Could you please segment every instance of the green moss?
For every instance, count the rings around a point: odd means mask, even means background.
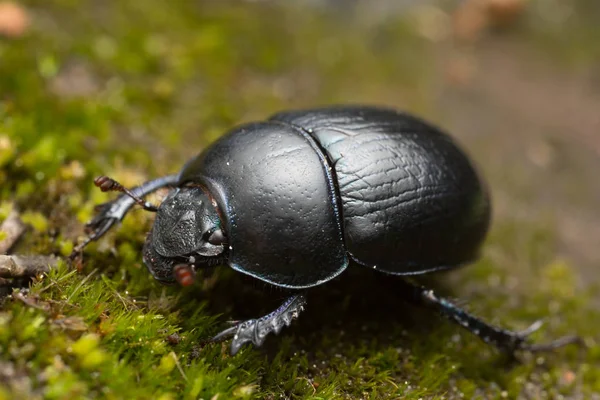
[[[40,233],[45,233],[48,229],[48,221],[45,216],[38,212],[29,211],[20,216],[24,223],[28,224],[36,231]]]
[[[201,278],[198,287],[183,289],[161,287],[150,278],[139,255],[153,215],[135,209],[117,230],[87,248],[79,271],[63,265],[3,302],[0,314],[0,398],[130,398],[151,399],[308,398],[319,399],[458,398],[553,397],[600,392],[600,348],[595,338],[600,315],[592,303],[597,292],[579,287],[572,265],[556,257],[555,227],[544,222],[500,221],[494,229],[481,262],[430,282],[442,293],[467,298],[471,309],[487,319],[512,329],[522,329],[539,318],[545,319],[547,327],[534,338],[541,341],[576,332],[584,336],[588,345],[586,353],[572,347],[511,366],[496,351],[434,315],[402,304],[391,293],[381,290],[370,274],[350,271],[339,281],[315,291],[302,318],[278,337],[271,337],[261,351],[246,348],[232,358],[225,344],[204,344],[228,319],[257,316],[272,309],[283,295],[250,283],[225,268]],[[263,117],[279,109],[335,102],[383,102],[421,113],[435,113],[437,47],[418,35],[407,17],[391,15],[381,23],[337,11],[268,2],[228,5],[217,2],[106,1],[99,9],[97,2],[63,0],[50,3],[24,2],[34,17],[33,29],[20,40],[0,40],[0,221],[14,208],[32,228],[20,242],[16,252],[69,255],[74,240],[83,235],[82,223],[92,218],[95,205],[114,197],[96,190],[90,178],[101,173],[111,175],[130,187],[151,176],[177,171],[187,159],[235,123]],[[537,30],[519,33],[536,41]]]

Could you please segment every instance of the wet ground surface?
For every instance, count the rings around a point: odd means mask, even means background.
[[[600,89],[597,82],[599,72],[593,68],[579,73],[566,71],[551,65],[542,56],[534,54],[517,40],[491,39],[472,56],[478,69],[472,83],[460,88],[444,88],[440,97],[442,114],[449,120],[454,132],[465,140],[474,157],[479,160],[490,180],[496,212],[495,219],[540,220],[554,226],[557,233],[558,254],[572,260],[581,273],[582,282],[597,282],[600,262],[600,206],[600,180],[597,175],[600,167]]]

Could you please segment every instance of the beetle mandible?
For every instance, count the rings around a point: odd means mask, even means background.
[[[468,158],[450,136],[416,117],[387,108],[364,106],[334,106],[321,108],[281,112],[263,122],[249,123],[233,129],[186,164],[180,173],[156,179],[129,190],[107,177],[98,177],[95,182],[101,189],[124,192],[117,199],[101,206],[99,212],[86,226],[90,235],[75,251],[102,236],[136,204],[156,213],[156,219],[143,247],[143,260],[151,274],[162,283],[193,284],[195,269],[226,262],[233,269],[268,283],[294,292],[278,309],[261,318],[241,322],[215,336],[214,341],[233,336],[230,353],[235,354],[245,343],[262,344],[269,333],[277,333],[304,309],[307,289],[324,284],[341,273],[351,264],[398,277],[398,290],[419,303],[431,307],[488,343],[510,353],[519,350],[548,350],[576,341],[577,337],[565,337],[546,344],[531,344],[525,339],[542,324],[538,321],[525,331],[514,332],[490,325],[429,290],[408,282],[404,278],[457,267],[476,259],[489,226],[490,204],[487,190]],[[162,187],[174,187],[158,208],[141,198]]]

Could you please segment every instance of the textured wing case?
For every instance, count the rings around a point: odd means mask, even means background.
[[[487,194],[469,161],[449,137],[431,126],[415,118],[392,110],[363,107],[340,107],[311,110],[286,112],[275,115],[272,119],[288,123],[303,129],[315,138],[325,152],[334,170],[343,217],[343,226],[346,248],[355,260],[361,264],[398,274],[412,274],[450,267],[470,261],[474,258],[487,231],[489,220],[489,203]]]
[[[181,183],[196,182],[206,185],[217,200],[224,215],[225,229],[230,245],[230,264],[235,269],[276,285],[297,288],[317,285],[337,275],[347,266],[348,260],[343,244],[340,219],[333,194],[333,181],[328,178],[327,163],[314,141],[304,132],[285,124],[274,122],[268,122],[242,126],[230,132],[186,165],[180,176]]]

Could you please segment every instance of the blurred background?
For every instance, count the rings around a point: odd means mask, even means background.
[[[468,299],[480,313],[516,328],[551,314],[550,335],[580,331],[593,350],[582,359],[573,352],[546,365],[543,359],[500,378],[460,359],[461,345],[440,362],[441,368],[464,365],[458,377],[449,372],[432,381],[410,373],[404,361],[432,355],[426,352],[395,356],[396,367],[381,363],[385,376],[365,378],[344,392],[335,376],[354,377],[326,351],[308,360],[297,375],[307,382],[287,386],[273,378],[272,365],[256,356],[244,382],[218,389],[230,394],[246,384],[251,398],[310,397],[313,392],[325,398],[394,398],[398,396],[465,396],[540,398],[589,398],[600,391],[598,338],[593,322],[599,309],[600,217],[600,2],[594,0],[434,0],[158,1],[29,0],[0,2],[0,220],[16,209],[30,229],[13,252],[68,255],[94,205],[111,197],[93,190],[91,179],[102,172],[132,186],[149,178],[178,171],[182,164],[237,123],[263,119],[278,110],[336,103],[367,103],[391,106],[417,114],[450,132],[473,158],[490,185],[495,213],[492,229],[481,263],[444,277],[449,293]],[[151,218],[137,212],[131,224],[93,249],[82,269],[84,274],[103,263],[143,276],[139,250]],[[315,329],[335,336],[340,328],[316,312],[301,329],[307,340],[288,337],[292,344],[283,357],[297,357],[296,350],[316,346],[323,338],[306,333]],[[345,325],[357,318],[347,307],[373,309],[373,305],[355,299],[338,310]],[[127,280],[114,290],[142,296],[155,289],[151,281],[133,290]],[[387,351],[385,343],[367,345],[346,362]],[[456,332],[425,321],[421,330],[440,330],[443,343]],[[48,384],[36,379],[28,396],[43,392]],[[359,321],[356,328],[357,343],[370,342]],[[214,306],[219,313],[244,312],[243,307]],[[86,332],[93,323],[88,315],[72,310],[83,319]],[[314,360],[326,360],[327,366],[311,368]],[[107,353],[118,352],[99,338]],[[40,360],[30,371],[47,368]],[[484,346],[475,344],[471,354],[478,354]],[[404,338],[407,348],[419,338]],[[85,386],[85,373],[74,372]]]

